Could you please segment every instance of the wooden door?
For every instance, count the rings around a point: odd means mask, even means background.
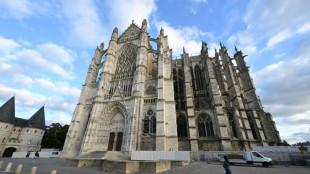
[[[115,137],[115,133],[111,132],[113,133],[110,133],[109,142],[108,147],[108,151],[112,151],[113,150],[113,146]]]
[[[116,149],[114,150],[118,151],[121,151],[122,142],[123,134],[122,132],[119,132],[117,135]]]

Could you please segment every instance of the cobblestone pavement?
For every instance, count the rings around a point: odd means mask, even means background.
[[[89,167],[81,168],[64,166],[66,160],[57,158],[39,158],[35,165],[32,164],[32,158],[0,158],[0,161],[4,161],[0,171],[3,171],[8,163],[11,162],[13,163],[11,170],[14,173],[18,164],[23,164],[22,174],[29,174],[32,167],[37,167],[37,171],[36,174],[50,174],[51,170],[56,170],[58,174],[107,174],[107,172],[103,172],[100,167]],[[261,167],[239,166],[231,166],[232,173],[235,174],[297,174],[308,174],[310,170],[310,167],[302,166],[282,166],[278,165],[276,166],[272,166],[268,168]],[[209,164],[200,162],[196,162],[184,167],[176,167],[170,170],[171,171],[162,172],[162,174],[224,174],[224,169],[220,163],[216,164]],[[139,172],[137,173],[143,174]]]

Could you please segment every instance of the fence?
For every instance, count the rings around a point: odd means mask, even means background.
[[[304,166],[309,165],[310,161],[310,154],[303,154],[295,152],[280,152],[282,153],[276,152],[260,152],[263,156],[271,158],[274,164],[283,165],[297,165]],[[215,161],[219,161],[220,157],[219,158],[220,154],[238,154],[245,153],[242,151],[196,151],[198,152],[193,152],[193,155],[194,161],[202,162]]]
[[[131,160],[146,160],[155,161],[164,160],[181,161],[190,161],[190,152],[188,151],[132,151],[131,158]]]

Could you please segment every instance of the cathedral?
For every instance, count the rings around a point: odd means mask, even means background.
[[[168,37],[164,33],[164,29],[160,30],[159,35],[155,38],[149,37],[147,21],[143,20],[141,28],[133,22],[120,36],[117,28],[114,29],[107,49],[105,49],[103,44],[96,48],[94,56],[89,67],[86,79],[81,92],[79,100],[74,112],[63,150],[62,156],[66,158],[72,158],[92,153],[107,151],[121,151],[125,152],[138,151],[234,151],[249,150],[255,146],[273,146],[281,143],[279,133],[270,113],[265,112],[258,96],[248,68],[244,59],[246,55],[236,48],[233,57],[228,56],[226,47],[221,44],[219,50],[215,50],[215,56],[210,58],[206,42],[202,42],[200,55],[190,56],[184,49],[180,59],[172,59],[172,50],[168,44]]]

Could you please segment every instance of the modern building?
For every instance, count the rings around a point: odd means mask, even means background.
[[[15,97],[13,97],[10,99],[0,107],[0,155],[3,157],[11,157],[14,152],[28,152],[35,151],[39,150],[41,146],[41,142],[45,131],[45,120],[44,107],[40,108],[34,115],[27,120],[22,118],[15,117]]]
[[[102,151],[124,151],[128,152],[141,150],[160,151],[181,151],[248,150],[254,146],[273,146],[281,142],[277,129],[270,113],[266,113],[257,94],[248,68],[244,59],[243,53],[236,48],[236,52],[232,58],[228,55],[226,47],[222,44],[213,58],[209,56],[206,42],[202,42],[201,53],[195,56],[191,56],[184,50],[180,59],[172,59],[172,51],[168,44],[168,38],[161,29],[157,38],[153,38],[148,35],[147,23],[145,19],[140,27],[133,23],[119,36],[117,27],[114,29],[107,50],[102,44],[97,48],[90,64],[85,82],[68,131],[62,155],[67,158],[76,157]]]

